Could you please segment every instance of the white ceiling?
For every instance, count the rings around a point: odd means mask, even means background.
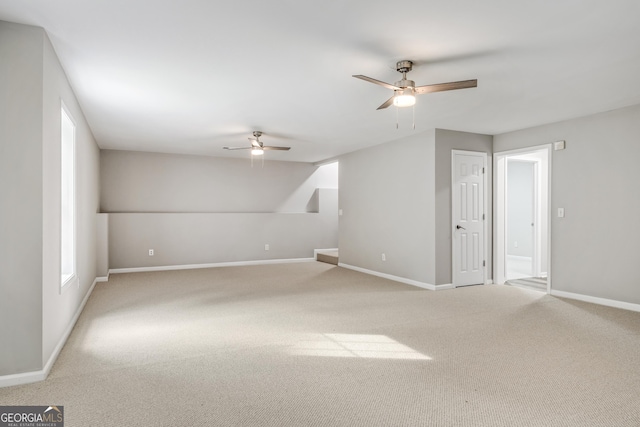
[[[100,148],[200,154],[231,157],[248,156],[248,151],[228,152],[221,147],[245,145],[252,130],[262,130],[265,145],[291,145],[290,152],[267,152],[268,159],[315,162],[436,127],[488,134],[496,134],[640,103],[640,2],[636,0],[557,0],[553,1],[491,0],[407,0],[400,2],[369,0],[241,0],[229,1],[205,0],[1,0],[0,19],[45,27],[83,108]],[[412,108],[397,111],[400,129],[396,129],[396,108],[375,109],[392,94],[390,90],[350,77],[358,73],[391,83],[400,80],[394,63],[405,58],[418,63],[408,77],[420,85],[478,78],[478,88],[420,95],[415,110],[416,131],[411,129]]]

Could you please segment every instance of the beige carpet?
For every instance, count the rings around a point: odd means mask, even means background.
[[[322,263],[293,264],[112,275],[108,283],[98,284],[69,340],[46,382],[0,390],[0,405],[65,405],[66,427],[105,426],[636,426],[640,425],[640,314],[551,297],[539,292],[508,286],[478,286],[438,292],[427,291]]]

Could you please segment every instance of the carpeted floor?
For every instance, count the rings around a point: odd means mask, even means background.
[[[555,298],[536,291],[507,286],[479,286],[432,292],[318,262],[112,275],[108,283],[99,283],[46,382],[0,389],[0,405],[64,405],[66,427],[107,426],[607,426],[640,426],[640,313],[631,312]]]

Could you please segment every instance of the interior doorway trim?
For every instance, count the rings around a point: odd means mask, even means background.
[[[507,231],[506,211],[507,207],[506,165],[509,158],[540,152],[546,157],[547,169],[547,182],[546,213],[547,217],[546,246],[547,294],[551,293],[552,286],[551,245],[551,206],[552,144],[541,145],[493,153],[493,164],[494,177],[493,182],[494,203],[493,210],[493,240],[494,244],[493,255],[493,269],[494,283],[504,284],[506,280],[506,271]],[[539,268],[534,266],[534,271]]]

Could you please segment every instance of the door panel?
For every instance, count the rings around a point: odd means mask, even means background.
[[[484,170],[486,162],[486,153],[465,152],[454,150],[452,154],[452,215],[453,233],[452,237],[453,263],[453,285],[460,286],[484,283],[485,278],[484,219]]]

